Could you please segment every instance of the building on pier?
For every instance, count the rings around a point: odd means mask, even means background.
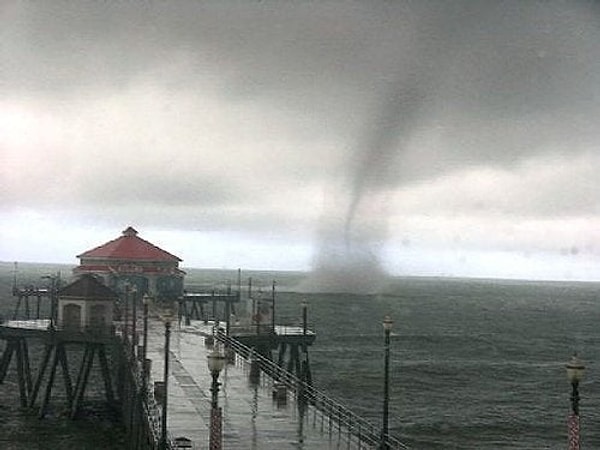
[[[125,292],[125,286],[135,286],[139,295],[147,294],[159,300],[167,301],[179,298],[183,293],[183,281],[185,272],[179,268],[180,258],[139,237],[137,231],[131,226],[122,232],[122,236],[85,252],[77,256],[80,260],[80,265],[73,270],[75,275],[86,274],[92,274],[101,278],[106,285],[117,292],[121,293]]]
[[[99,281],[92,274],[84,274],[76,280],[58,291],[58,326],[63,329],[76,330],[105,330],[112,327],[114,306],[117,299],[117,294]]]

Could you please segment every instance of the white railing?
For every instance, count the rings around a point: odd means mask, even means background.
[[[275,381],[281,383],[297,394],[300,401],[305,401],[312,406],[328,419],[330,432],[336,422],[340,438],[342,427],[346,430],[348,434],[358,439],[359,447],[363,444],[377,448],[382,444],[381,429],[359,416],[343,405],[281,367],[272,361],[255,352],[235,339],[227,336],[219,331],[216,338],[234,350],[238,354],[248,362],[253,358],[258,360],[261,369]],[[389,434],[385,441],[388,449],[408,449],[408,446]]]
[[[34,319],[30,320],[10,320],[6,321],[3,325],[7,327],[14,328],[29,329],[44,330],[48,329],[50,324],[50,320],[46,319]]]

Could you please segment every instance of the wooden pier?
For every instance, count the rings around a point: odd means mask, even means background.
[[[94,358],[97,355],[105,385],[108,404],[114,403],[111,377],[107,360],[107,348],[114,344],[114,336],[111,329],[95,330],[89,332],[57,329],[51,325],[49,320],[31,320],[27,321],[11,321],[0,325],[0,339],[6,341],[5,350],[0,361],[0,383],[4,382],[5,377],[13,359],[16,363],[19,392],[22,407],[34,407],[41,389],[43,389],[43,396],[38,415],[44,417],[51,395],[57,370],[60,365],[71,417],[75,417],[84,396]],[[41,362],[34,379],[29,357],[29,340],[41,341],[45,348]],[[73,385],[67,354],[67,346],[80,348],[83,354],[75,384]],[[47,380],[46,375],[48,367],[50,369]]]
[[[64,408],[72,420],[76,420],[85,408],[92,371],[102,385],[106,405],[117,413],[126,432],[129,448],[146,449],[204,448],[217,428],[224,446],[214,448],[245,449],[253,442],[253,448],[275,449],[293,442],[305,449],[374,448],[380,441],[379,430],[313,387],[308,348],[316,341],[316,334],[308,328],[306,305],[302,305],[302,325],[280,325],[275,322],[275,289],[268,301],[246,300],[253,304],[251,317],[240,315],[241,292],[192,292],[182,297],[171,311],[130,291],[118,302],[124,308],[120,321],[114,321],[106,326],[61,326],[54,308],[50,318],[10,321],[0,323],[0,339],[6,342],[0,362],[0,384],[11,368],[15,369],[21,406],[44,418],[53,400],[52,393],[61,371]],[[222,412],[219,406],[219,428],[212,425],[216,417],[210,405],[216,401],[206,362],[210,349],[220,347],[228,360],[221,378]],[[36,368],[31,366],[29,351],[31,340],[39,341],[45,349]],[[407,448],[402,444],[390,438],[389,448]],[[101,386],[94,386],[93,392],[97,396]]]

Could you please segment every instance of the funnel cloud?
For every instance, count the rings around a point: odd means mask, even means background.
[[[393,168],[404,141],[409,139],[412,126],[415,124],[424,95],[415,82],[408,82],[406,87],[401,82],[389,87],[389,94],[384,105],[372,121],[364,137],[352,152],[354,159],[347,181],[347,198],[343,199],[347,205],[346,210],[338,212],[343,214],[343,226],[329,224],[321,233],[313,272],[306,284],[307,290],[361,293],[372,293],[380,288],[387,275],[381,261],[379,251],[386,238],[387,232],[387,212],[385,190],[392,181],[394,173]]]

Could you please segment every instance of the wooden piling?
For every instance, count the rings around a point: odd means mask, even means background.
[[[50,344],[46,344],[43,357],[37,375],[30,398],[30,402],[29,404],[30,408],[34,406],[44,375],[54,347]]]

